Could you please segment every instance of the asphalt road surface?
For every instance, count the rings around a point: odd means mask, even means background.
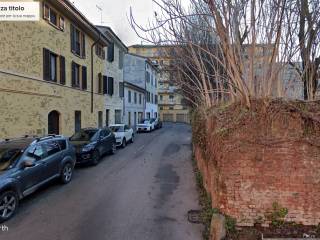
[[[9,231],[0,231],[0,240],[140,240],[201,240],[202,225],[190,224],[187,219],[187,211],[193,209],[199,209],[195,182],[191,162],[191,130],[189,126],[180,124],[167,124],[161,130],[137,135],[133,144],[129,144],[125,149],[119,149],[115,155],[106,157],[95,167],[86,167],[76,168],[72,182],[64,186],[54,182],[23,200],[17,213],[12,219],[4,224]]]

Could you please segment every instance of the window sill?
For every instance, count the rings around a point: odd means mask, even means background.
[[[71,51],[73,54],[74,55],[79,58],[82,59],[86,59],[86,56],[82,56],[77,54],[75,51],[71,50]]]
[[[56,25],[52,23],[51,23],[49,19],[44,19],[47,23],[56,29],[62,32],[66,31],[64,30],[66,29],[62,29],[60,28]]]

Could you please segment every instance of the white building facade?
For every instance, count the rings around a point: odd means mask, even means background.
[[[105,98],[105,102],[106,120],[105,125],[116,124],[123,123],[125,119],[124,104],[124,76],[123,71],[124,61],[124,57],[128,50],[125,45],[112,30],[111,28],[103,26],[97,26],[98,28],[111,42],[107,49],[105,56],[106,62],[106,71],[103,77],[103,91]]]
[[[157,78],[158,72],[156,65],[152,63],[149,59],[138,55],[132,54],[126,54],[124,62],[124,76],[125,82],[136,86],[145,91],[144,95],[145,103],[142,118],[149,119],[158,117],[158,99],[157,86],[158,82]],[[127,97],[127,95],[124,96]]]
[[[146,102],[145,95],[146,91],[145,89],[141,87],[128,82],[124,82],[124,93],[125,97],[124,104],[124,112],[125,114],[124,119],[124,123],[131,127],[135,129],[137,124],[142,120],[145,112]]]
[[[153,118],[157,118],[158,116],[158,93],[157,89],[158,81],[158,71],[157,67],[156,67],[148,61],[146,61],[146,101],[145,118],[148,119]]]

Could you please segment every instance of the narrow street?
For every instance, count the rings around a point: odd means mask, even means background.
[[[184,240],[196,240],[201,239],[202,225],[195,225],[188,222],[186,213],[191,209],[199,209],[195,182],[191,162],[191,127],[180,124],[175,125],[167,124],[162,129],[149,133],[137,134],[134,144],[130,144],[124,149],[119,149],[114,156],[106,156],[97,167],[86,167],[76,168],[73,180],[69,185],[63,186],[53,183],[22,201],[19,210],[13,219],[4,224],[10,229],[4,232],[0,232],[0,239],[11,240],[86,240],[90,239],[99,240]]]

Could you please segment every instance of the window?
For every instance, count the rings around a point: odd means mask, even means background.
[[[62,56],[60,56],[60,67],[59,65],[60,69],[60,84],[64,84],[63,85],[66,83],[66,79],[65,64],[65,58]]]
[[[163,110],[163,107],[162,106],[158,107],[161,109],[159,110]]]
[[[109,118],[110,120],[109,116],[110,110],[108,109],[106,109],[106,126],[109,126]]]
[[[55,81],[56,83],[57,79],[57,55],[56,55],[52,53],[50,53],[50,81]]]
[[[132,91],[128,90],[128,102],[131,103],[131,92]]]
[[[174,110],[174,107],[170,106],[169,109],[170,110]]]
[[[60,30],[64,31],[65,27],[65,24],[64,17],[60,15],[48,5],[46,4],[44,4],[43,13],[43,18],[49,23]]]
[[[143,95],[139,94],[139,104],[142,104],[142,96]]]
[[[154,101],[153,98],[153,94],[151,94],[151,103],[155,102]]]
[[[119,84],[119,97],[123,98],[124,96],[124,84],[125,83],[121,82]]]
[[[150,83],[150,74],[147,70],[146,75],[146,79],[147,83]]]
[[[111,96],[113,95],[114,91],[114,78],[112,77],[108,77],[107,93],[108,94]]]
[[[71,51],[76,55],[80,57],[85,58],[86,57],[85,50],[85,35],[78,29],[75,26],[71,25]]]
[[[134,92],[134,102],[136,105],[137,101],[137,94],[138,93]]]
[[[59,152],[60,152],[60,148],[57,142],[53,141],[47,141],[49,142],[45,142],[43,145],[46,151],[48,156],[54,155],[55,154]]]
[[[44,48],[43,51],[43,76],[44,80],[50,81],[57,82],[59,78],[61,84],[65,84],[65,59],[63,56],[59,56],[49,50]],[[58,68],[60,71],[59,77],[58,74]]]
[[[36,145],[34,145],[30,147],[27,151],[27,156],[30,157],[34,158],[35,160],[39,160],[43,159],[46,155],[44,150],[42,146],[38,144]]]
[[[65,150],[66,148],[66,144],[67,146],[66,141],[67,140],[58,140],[56,141],[59,146],[61,150]]]
[[[50,14],[49,19],[50,23],[51,23],[56,26],[57,26],[57,13],[51,9],[50,10]]]
[[[131,112],[128,112],[128,125],[131,126]]]
[[[80,65],[79,65],[74,62],[72,62],[72,87],[80,88]]]
[[[160,101],[163,101],[163,95],[160,95]]]
[[[97,85],[98,89],[97,90],[99,94],[102,94],[103,92],[103,84],[104,86],[103,82],[107,80],[104,79],[107,79],[107,76],[103,76],[100,72],[98,75],[98,80],[97,78],[98,83]]]
[[[115,124],[121,124],[121,115],[122,111],[120,110],[115,110]]]
[[[123,69],[124,55],[123,51],[121,50],[119,50],[119,69]]]
[[[174,99],[174,95],[169,95],[170,100],[173,100]]]
[[[102,111],[98,111],[98,128],[102,128],[103,122],[103,112]]]
[[[150,92],[147,92],[147,100],[145,101],[150,102]]]
[[[104,60],[105,58],[105,50],[102,48],[104,47],[99,44],[97,44],[95,48],[96,48],[96,55],[100,58]]]
[[[103,93],[106,94],[110,95],[111,97],[114,93],[114,79],[115,78],[111,77],[104,76],[103,79],[103,86],[104,88]]]
[[[82,66],[82,86],[81,86],[83,90],[87,90],[87,68],[84,66]]]
[[[79,132],[81,129],[81,111],[75,111],[75,132]]]
[[[114,60],[114,43],[112,43],[108,46],[107,55],[107,59],[109,62],[113,62]]]
[[[158,95],[155,95],[155,104],[158,104]]]

